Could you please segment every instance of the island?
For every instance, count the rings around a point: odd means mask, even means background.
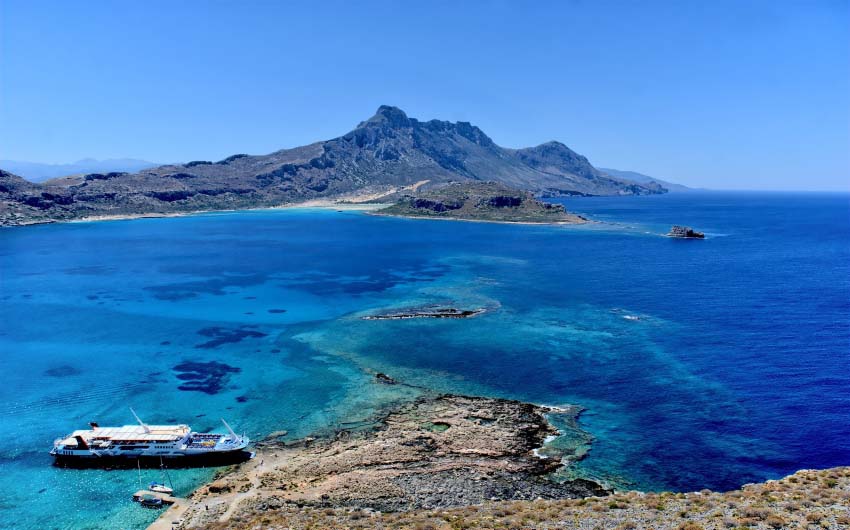
[[[447,219],[510,223],[545,224],[580,224],[588,222],[586,218],[566,211],[563,205],[544,202],[536,199],[530,192],[516,189],[497,182],[454,182],[446,185],[431,187],[421,187],[413,193],[400,195],[394,204],[382,209],[375,210],[370,214],[416,218]]]
[[[695,231],[691,228],[686,226],[674,225],[670,231],[667,235],[668,237],[684,239],[704,239],[705,237],[704,233]]]
[[[426,318],[439,319],[444,318],[457,319],[470,318],[481,314],[485,312],[486,308],[464,309],[459,309],[451,307],[426,307],[422,308],[413,308],[364,316],[360,319],[367,320],[397,320],[421,318]]]

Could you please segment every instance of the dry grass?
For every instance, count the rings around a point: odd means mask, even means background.
[[[237,528],[258,529],[372,529],[448,530],[469,529],[537,529],[635,530],[639,529],[702,530],[739,530],[750,529],[765,530],[790,528],[813,529],[850,529],[850,466],[821,471],[801,471],[782,480],[746,486],[739,490],[723,493],[704,491],[685,494],[627,492],[606,497],[571,500],[504,501],[444,510],[425,510],[384,514],[368,510],[287,505],[278,510],[256,513],[247,509],[236,519],[206,527],[213,529]]]

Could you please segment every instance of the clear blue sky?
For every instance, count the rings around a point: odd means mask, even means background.
[[[259,154],[341,135],[375,112],[380,103],[401,106],[411,117],[472,121],[504,147],[522,147],[557,139],[586,155],[597,166],[634,170],[688,184],[715,188],[850,189],[850,10],[848,1],[727,1],[391,2],[351,1],[341,2],[83,1],[0,0],[0,158],[56,163],[81,159],[134,157],[159,162],[217,159],[239,152]]]

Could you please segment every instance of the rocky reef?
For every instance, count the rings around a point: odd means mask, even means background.
[[[216,361],[203,362],[199,361],[183,361],[172,368],[175,376],[182,383],[178,386],[178,390],[189,392],[200,392],[211,395],[219,393],[229,382],[231,374],[242,372],[241,368],[235,367]]]

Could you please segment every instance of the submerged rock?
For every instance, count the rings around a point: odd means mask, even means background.
[[[71,376],[78,375],[82,373],[78,368],[68,365],[62,365],[55,367],[51,368],[44,371],[44,374],[51,377],[66,377]]]
[[[177,388],[182,391],[194,391],[214,395],[221,391],[229,381],[230,374],[242,372],[240,368],[215,361],[203,362],[185,361],[173,367],[177,379],[184,382]]]
[[[254,328],[256,326],[243,325],[236,328],[227,328],[215,326],[201,329],[196,333],[210,339],[206,342],[196,345],[195,348],[202,349],[213,349],[228,343],[237,343],[247,338],[262,338],[268,335],[250,328]]]
[[[386,374],[382,373],[377,373],[375,377],[378,382],[380,383],[392,385],[396,384],[398,382]]]

